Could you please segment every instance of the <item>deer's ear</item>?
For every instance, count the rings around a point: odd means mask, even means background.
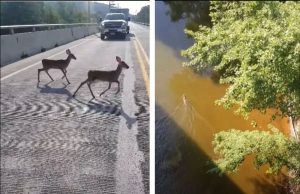
[[[118,56],[116,56],[116,60],[119,61],[121,61],[121,58]]]
[[[68,49],[67,48],[66,52],[68,55],[71,54],[70,50]]]

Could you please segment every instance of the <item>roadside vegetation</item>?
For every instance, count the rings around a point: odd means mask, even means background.
[[[1,15],[1,26],[10,25],[19,25],[42,24],[53,24],[76,23],[86,23],[90,22],[88,12],[88,2],[80,1],[53,1],[25,2],[13,2],[5,1],[0,3],[1,7],[0,11]],[[96,18],[104,18],[109,11],[109,5],[99,2],[90,2],[91,20],[92,22],[96,22]],[[132,16],[133,20],[135,21],[149,24],[150,6],[144,6],[137,14]]]
[[[262,1],[250,2],[225,2],[211,1],[209,7],[209,13],[211,24],[201,25],[196,30],[194,20],[189,21],[185,31],[188,36],[193,38],[195,43],[181,54],[189,60],[184,65],[191,68],[197,72],[212,71],[219,73],[219,83],[228,85],[225,95],[215,103],[227,109],[234,108],[236,113],[242,115],[246,120],[252,111],[257,110],[264,114],[270,109],[276,110],[269,120],[275,120],[276,118],[289,117],[293,124],[300,118],[300,27],[300,2],[266,2]],[[300,182],[300,154],[299,131],[293,125],[295,137],[286,137],[271,126],[268,132],[255,130],[249,131],[233,129],[216,134],[213,142],[216,152],[220,158],[216,161],[217,169],[212,169],[218,173],[235,172],[247,157],[251,155],[255,156],[254,165],[258,168],[264,165],[269,165],[267,173],[276,174],[286,167],[290,172],[290,181],[295,186],[289,189],[291,193],[300,192],[299,186]],[[181,9],[180,15],[187,17],[186,10]],[[180,17],[171,12],[174,21]],[[175,4],[175,8],[179,9],[180,5]],[[192,14],[193,18],[198,15]],[[257,124],[253,122],[253,127]]]
[[[86,2],[1,2],[1,25],[16,25],[35,24],[39,24],[46,23],[44,24],[65,23],[81,23],[88,22],[88,15],[86,5],[85,7]]]
[[[150,6],[148,5],[149,6],[145,6],[141,8],[141,9],[134,18],[135,21],[138,22],[149,24],[150,20]]]

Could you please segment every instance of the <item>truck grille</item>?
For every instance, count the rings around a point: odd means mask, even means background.
[[[105,28],[120,28],[122,24],[122,22],[108,22],[104,24]]]

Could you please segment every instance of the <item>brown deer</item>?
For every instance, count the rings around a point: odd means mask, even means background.
[[[64,74],[62,78],[62,80],[65,76],[67,81],[70,85],[70,83],[66,75],[67,71],[68,70],[66,70],[72,58],[76,60],[76,58],[71,52],[68,48],[66,51],[66,52],[68,55],[67,59],[65,60],[55,60],[43,59],[42,62],[43,68],[39,69],[38,70],[38,82],[40,82],[40,73],[41,71],[45,71],[52,81],[54,81],[53,79],[48,72],[49,69],[60,69],[63,73]]]
[[[79,86],[73,95],[74,98],[75,96],[80,87],[81,88],[86,82],[93,97],[94,99],[95,97],[91,89],[91,83],[95,81],[108,81],[109,83],[109,84],[108,88],[101,93],[100,94],[99,96],[103,95],[103,94],[111,88],[111,84],[112,82],[116,82],[118,85],[118,89],[116,93],[116,94],[119,93],[120,89],[120,84],[118,80],[123,68],[129,69],[128,68],[130,67],[123,61],[122,61],[120,57],[116,56],[116,59],[118,63],[118,66],[116,70],[112,71],[99,71],[93,70],[95,71],[90,70],[88,73],[88,78],[79,85]]]

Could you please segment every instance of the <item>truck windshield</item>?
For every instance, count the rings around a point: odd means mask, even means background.
[[[105,19],[108,20],[125,20],[125,15],[123,14],[109,14],[105,16]]]

